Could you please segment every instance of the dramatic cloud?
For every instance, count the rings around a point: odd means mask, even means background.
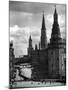
[[[45,21],[46,29],[47,37],[47,41],[49,42],[51,35],[53,21],[53,17],[55,6],[52,4],[47,4],[43,3],[45,4],[37,3],[30,3],[20,2],[16,2],[10,1],[9,6],[10,10],[9,8],[10,12],[10,41],[13,40],[14,46],[14,48],[15,56],[19,56],[22,55],[27,54],[28,42],[30,34],[32,38],[32,43],[34,48],[36,43],[38,47],[39,41],[40,43],[41,29],[42,22],[43,10],[44,10]],[[59,25],[62,38],[65,38],[66,33],[65,22],[65,14],[66,16],[65,11],[66,13],[65,9],[65,5],[58,5],[56,6],[58,15],[58,21]]]
[[[55,9],[55,4],[39,3],[35,2],[22,2],[10,1],[9,4],[9,10],[12,11],[16,12],[14,11],[19,12],[24,12],[36,14],[37,13],[41,13],[39,12],[45,11],[47,13],[45,14],[50,13],[50,14],[53,13],[54,7]],[[61,13],[64,14],[66,9],[64,8],[66,8],[65,5],[61,4],[57,4],[56,6],[58,10],[58,13],[61,14]]]

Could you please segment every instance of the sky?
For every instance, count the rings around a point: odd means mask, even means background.
[[[27,54],[28,42],[30,34],[32,38],[32,44],[34,49],[36,43],[37,45],[37,47],[40,41],[41,32],[42,18],[44,12],[45,20],[45,24],[47,37],[47,41],[48,43],[51,37],[51,34],[53,22],[53,16],[55,8],[55,4],[39,3],[35,2],[37,3],[33,2],[25,2],[13,1],[9,1],[9,20],[10,36],[10,41],[13,41],[14,53],[16,57],[22,56]],[[66,34],[66,22],[65,24],[66,20],[65,22],[66,18],[66,5],[60,4],[56,4],[56,8],[58,15],[58,21],[60,29],[62,39],[63,38],[65,38]]]

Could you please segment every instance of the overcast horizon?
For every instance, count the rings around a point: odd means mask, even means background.
[[[41,30],[42,21],[43,11],[44,13],[45,18],[45,22],[47,37],[47,39],[48,43],[51,36],[52,27],[53,21],[53,17],[55,6],[55,4],[39,3],[35,2],[37,3],[33,2],[25,2],[9,1],[9,14],[10,12],[9,16],[10,22],[9,20],[10,24],[10,41],[13,40],[14,50],[15,56],[20,56],[26,54],[27,54],[28,42],[28,40],[31,33],[33,43],[33,47],[34,47],[36,43],[38,47],[38,44],[40,40]],[[65,38],[66,32],[66,22],[65,24],[66,20],[65,22],[66,10],[66,5],[61,4],[60,6],[60,4],[56,4],[56,8],[58,15],[58,21],[60,29],[62,39],[63,38]]]

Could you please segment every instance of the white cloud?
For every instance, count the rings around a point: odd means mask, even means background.
[[[39,35],[39,31],[40,31],[38,28],[34,27],[35,26],[28,28],[30,27],[19,27],[18,25],[14,25],[16,26],[10,27],[10,41],[13,40],[14,42],[15,55],[17,56],[20,55],[27,54],[28,42],[28,40],[31,33],[31,35],[33,40],[33,44],[38,41],[39,37],[36,35]],[[37,36],[37,37],[36,38],[36,36]]]
[[[58,17],[58,21],[60,26],[65,25],[65,15],[59,15]]]
[[[48,21],[48,22],[52,24],[53,22],[53,15],[52,14],[48,14],[46,17],[46,18]]]

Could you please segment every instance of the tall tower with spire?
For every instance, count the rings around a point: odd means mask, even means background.
[[[58,15],[56,10],[56,6],[55,5],[54,17],[54,21],[52,29],[51,37],[50,42],[51,44],[56,46],[57,44],[58,46],[58,42],[59,43],[61,39],[60,30],[58,22]]]
[[[43,49],[47,47],[47,43],[46,32],[45,22],[44,13],[43,14],[42,24],[41,33],[41,49]]]
[[[30,34],[29,40],[29,44],[28,51],[28,55],[31,56],[33,50],[32,43],[32,39]]]
[[[48,66],[49,75],[54,77],[55,78],[56,78],[63,75],[65,65],[64,67],[64,45],[62,41],[61,35],[60,34],[60,30],[58,22],[58,15],[56,10],[56,6],[55,8],[54,15],[54,20],[52,30],[50,42],[48,46],[48,64],[49,68]],[[62,68],[63,68],[63,69],[62,70]]]

